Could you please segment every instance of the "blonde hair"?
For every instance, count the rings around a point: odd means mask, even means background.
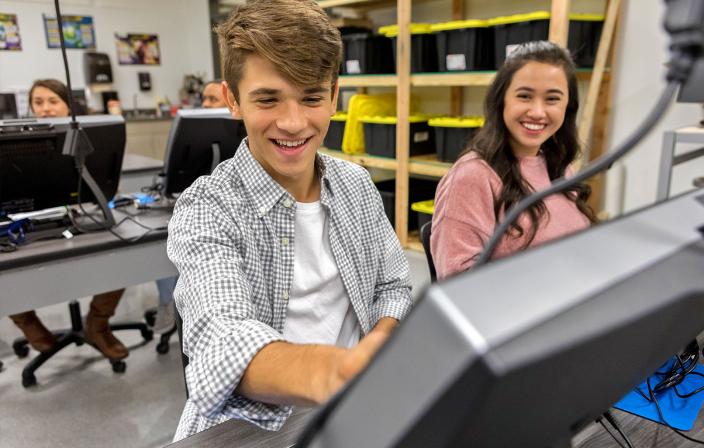
[[[333,26],[325,12],[313,0],[250,0],[231,14],[228,19],[216,27],[215,31],[218,35],[224,75],[235,97],[239,102],[238,82],[242,79],[246,57],[250,54],[256,54],[270,61],[285,78],[300,86],[316,86],[330,80],[333,90],[336,83],[342,52],[342,44],[339,30]]]

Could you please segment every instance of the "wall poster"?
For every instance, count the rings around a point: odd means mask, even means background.
[[[20,51],[22,50],[19,30],[17,20],[17,14],[8,14],[0,13],[0,51]]]
[[[92,16],[68,15],[62,15],[63,29],[63,34],[66,48],[81,49],[95,49],[95,34]],[[60,37],[58,33],[58,23],[55,17],[50,17],[43,14],[47,44],[48,48],[60,48]]]
[[[117,49],[118,61],[119,65],[160,65],[160,52],[158,35],[152,34],[139,34],[135,33],[121,34],[116,33],[115,36]]]

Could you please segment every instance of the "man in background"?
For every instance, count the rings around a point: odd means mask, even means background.
[[[209,82],[205,85],[202,94],[202,108],[222,108],[227,107],[223,97],[222,92],[221,80],[216,79]]]

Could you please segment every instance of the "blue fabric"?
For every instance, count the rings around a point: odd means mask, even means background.
[[[161,305],[165,305],[171,302],[173,298],[173,293],[178,279],[178,275],[174,276],[157,280],[156,281],[159,297],[159,302]]]
[[[662,412],[663,417],[669,425],[680,430],[687,431],[692,429],[704,401],[704,391],[687,398],[681,398],[676,395],[674,388],[669,388],[655,395]],[[663,423],[654,402],[649,402],[634,389],[613,406],[616,408],[637,415],[658,423]],[[684,395],[704,386],[704,377],[689,373],[677,388],[680,394]],[[650,384],[653,389],[663,376],[656,373],[650,377]],[[643,381],[637,388],[647,397],[649,396],[647,381]],[[674,361],[670,360],[659,370],[663,371],[670,368]],[[704,375],[704,366],[698,365],[694,371]]]

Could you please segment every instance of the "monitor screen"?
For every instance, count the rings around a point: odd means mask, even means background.
[[[21,212],[77,203],[78,198],[78,174],[72,157],[61,155],[70,118],[46,118],[29,120],[0,121],[0,214]],[[77,118],[96,151],[86,157],[86,167],[108,200],[117,192],[126,139],[124,118],[117,116],[84,116]],[[81,202],[95,202],[94,196],[84,182],[81,188]]]
[[[229,110],[225,108],[219,109],[207,109],[179,110],[172,124],[167,143],[164,162],[165,172],[164,194],[171,196],[180,193],[193,183],[200,176],[210,174],[217,164],[232,157],[246,134],[242,121],[233,119]]]
[[[704,191],[698,190],[603,224],[575,235],[505,258],[430,286],[405,321],[401,324],[364,371],[319,414],[315,416],[296,447],[484,447],[532,447],[569,446],[570,437],[593,421],[704,330]]]
[[[16,98],[14,93],[0,93],[0,120],[10,119],[14,119],[18,118],[18,112]]]
[[[685,103],[704,103],[704,57],[701,57],[696,61],[688,80],[680,89],[677,101]]]

